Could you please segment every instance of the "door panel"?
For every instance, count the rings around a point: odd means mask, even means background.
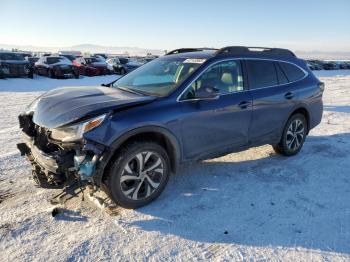
[[[268,143],[275,143],[279,141],[283,128],[283,126],[295,103],[295,91],[291,84],[286,83],[287,79],[276,62],[267,60],[246,60],[246,66],[248,74],[250,91],[253,101],[253,106],[252,121],[249,132],[249,140],[252,145],[258,145]]]
[[[180,103],[183,111],[182,120],[182,131],[183,151],[186,159],[205,158],[205,156],[216,155],[247,145],[249,125],[251,120],[252,108],[252,100],[249,91],[245,90],[242,76],[241,63],[239,60],[231,60],[216,63],[210,67],[197,79],[191,85],[184,94]],[[221,95],[216,99],[205,100],[201,95],[205,94],[206,90],[212,90]],[[197,99],[196,93],[201,98]]]
[[[246,146],[248,142],[248,132],[252,111],[252,101],[249,92],[246,91],[222,96],[217,100],[203,101],[189,101],[181,103],[183,113],[182,122],[182,131],[183,151],[186,159],[200,158],[200,157],[214,153],[224,152],[228,149],[233,149]],[[241,102],[247,102],[246,106],[240,107]]]
[[[279,140],[283,126],[283,124],[288,116],[293,105],[293,101],[285,98],[285,94],[292,91],[289,84],[287,85],[271,87],[253,90],[251,92],[253,103],[252,123],[249,132],[249,136],[252,144],[260,144],[273,142]]]

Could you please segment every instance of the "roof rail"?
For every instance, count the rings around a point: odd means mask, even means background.
[[[279,55],[296,57],[294,53],[291,51],[287,49],[277,48],[257,47],[236,46],[229,46],[219,49],[215,54],[215,55],[234,54],[238,55],[243,54],[254,54],[261,53],[275,55]]]
[[[169,52],[164,55],[178,54],[181,53],[194,52],[208,50],[217,50],[219,49],[211,48],[179,48],[181,49],[176,49]]]

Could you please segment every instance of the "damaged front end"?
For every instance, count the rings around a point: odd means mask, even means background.
[[[90,130],[102,122],[104,118],[99,123],[97,118],[80,123],[74,135],[80,136],[79,139],[64,139],[58,140],[54,138],[54,135],[59,136],[63,129],[58,132],[51,129],[39,126],[33,122],[33,115],[26,113],[19,115],[20,128],[23,130],[23,143],[16,144],[22,155],[25,155],[32,165],[32,172],[33,178],[38,185],[45,188],[60,188],[74,181],[82,180],[94,182],[94,176],[98,162],[102,159],[105,151],[105,146],[93,142],[82,139],[82,134],[86,129],[86,124]],[[76,126],[69,126],[70,129]]]

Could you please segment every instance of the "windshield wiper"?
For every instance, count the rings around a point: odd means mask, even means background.
[[[138,91],[136,91],[136,90],[124,87],[116,87],[124,91],[135,94],[141,95],[148,96],[148,94]]]

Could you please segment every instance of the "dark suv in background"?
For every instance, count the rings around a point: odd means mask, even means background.
[[[170,172],[175,172],[180,163],[211,158],[265,144],[271,144],[277,153],[290,157],[300,151],[309,131],[321,122],[323,109],[322,96],[325,85],[315,77],[303,60],[299,59],[290,51],[285,49],[268,48],[227,47],[217,50],[211,50],[191,48],[175,50],[142,66],[108,85],[92,87],[68,87],[49,91],[38,98],[19,117],[20,126],[23,132],[24,142],[17,145],[22,155],[26,155],[33,167],[33,177],[42,187],[59,186],[78,180],[84,180],[106,191],[118,205],[128,208],[137,208],[150,202],[160,195],[168,180]]]
[[[33,78],[33,70],[29,63],[24,57],[22,54],[18,54],[14,52],[6,52],[0,51],[0,78],[12,77],[16,77],[27,76],[25,77]]]
[[[75,67],[74,67],[72,63],[68,58],[60,56],[44,56],[39,59],[34,65],[34,69],[37,74],[40,75],[48,76],[50,78],[70,78],[72,77],[79,78],[79,70]]]

